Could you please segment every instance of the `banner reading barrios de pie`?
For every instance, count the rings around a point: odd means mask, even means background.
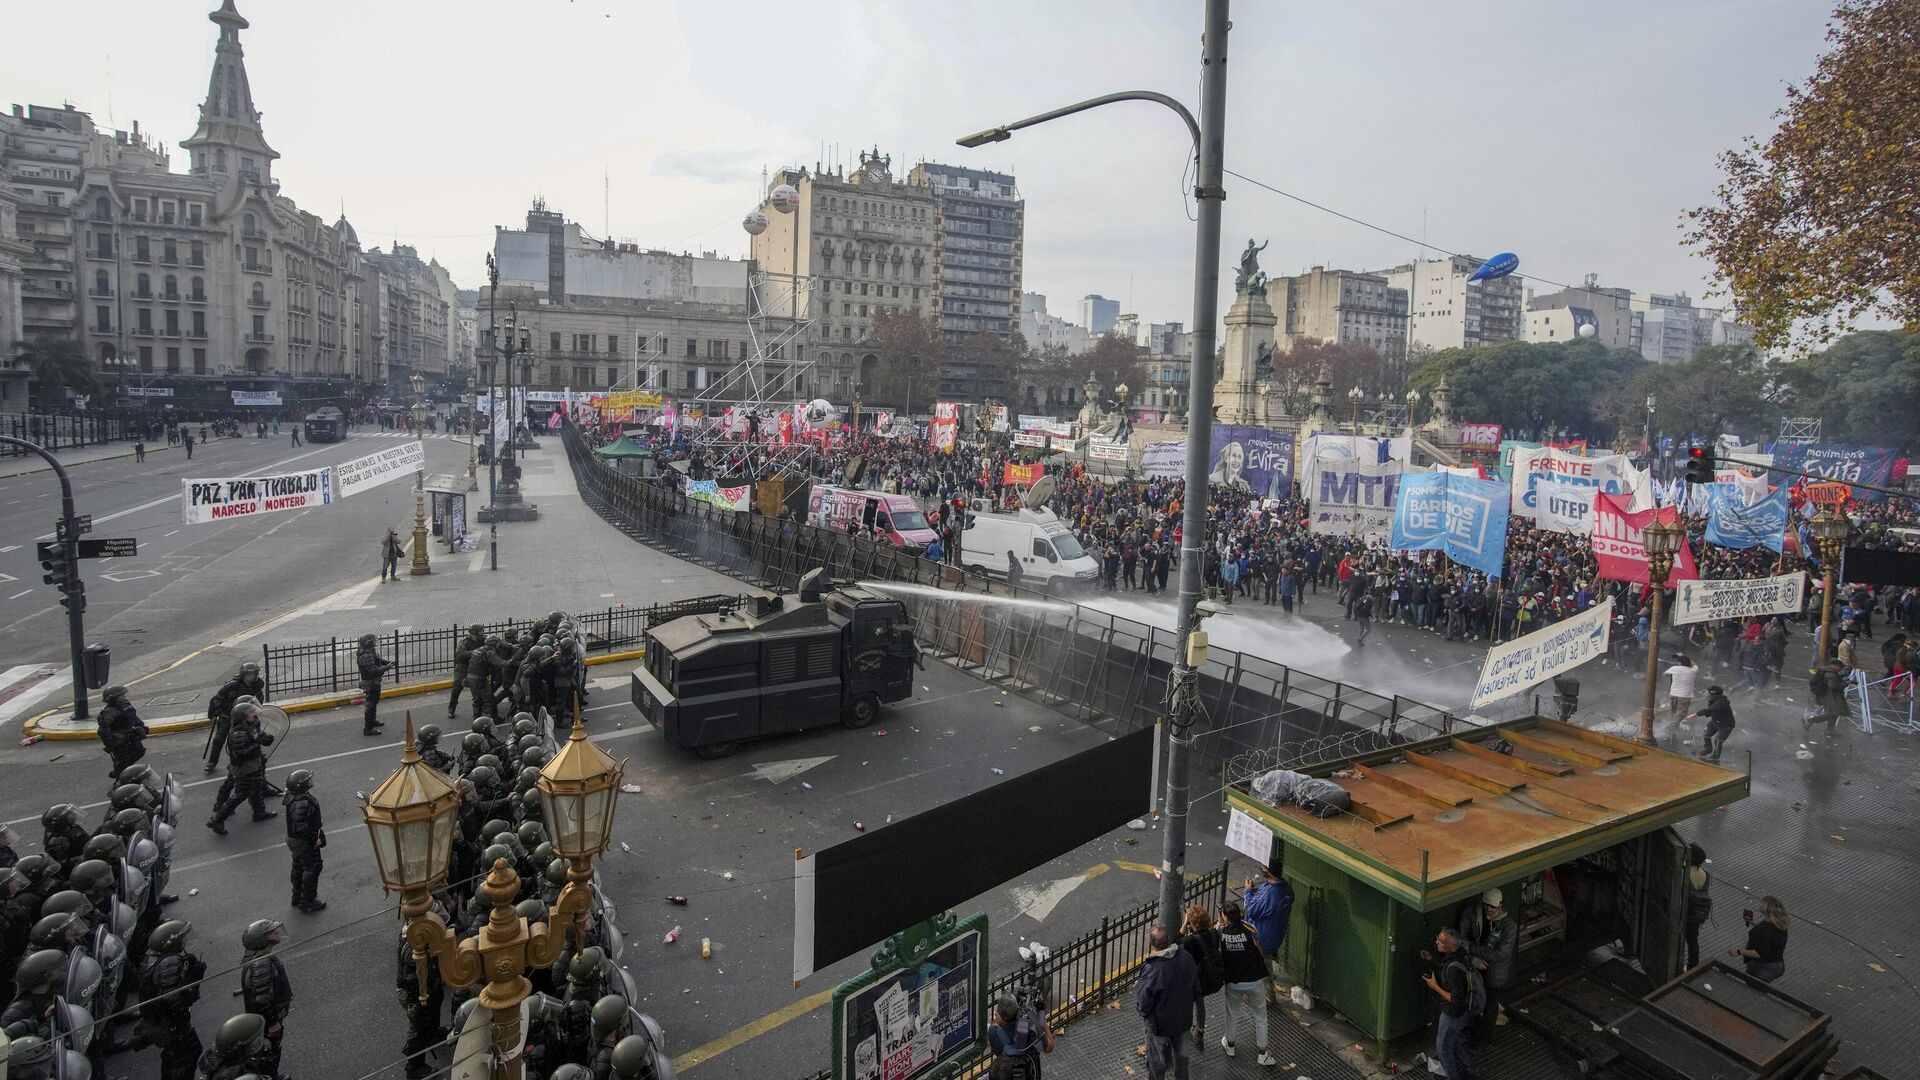
[[[183,515],[185,523],[194,524],[328,505],[333,499],[333,475],[330,467],[316,470],[272,476],[233,479],[183,480]]]

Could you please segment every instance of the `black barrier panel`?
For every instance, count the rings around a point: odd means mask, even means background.
[[[1852,583],[1893,586],[1920,586],[1920,553],[1902,552],[1863,548],[1847,548],[1841,565],[1844,581]]]
[[[942,911],[946,911],[1102,836],[1147,812],[1152,775],[1153,729],[1143,729],[816,853],[814,860],[813,966],[816,971]]]

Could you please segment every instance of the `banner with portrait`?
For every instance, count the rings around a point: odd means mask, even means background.
[[[1251,492],[1258,498],[1286,499],[1292,496],[1294,449],[1294,434],[1249,426],[1215,424],[1213,428],[1209,469],[1209,483]]]

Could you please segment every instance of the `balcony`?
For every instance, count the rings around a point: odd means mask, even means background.
[[[273,334],[267,333],[248,333],[245,340],[250,344],[272,344],[275,339]]]
[[[160,336],[165,338],[178,339],[184,336],[183,331],[177,326],[162,328]]]
[[[266,275],[270,275],[274,272],[270,261],[261,261],[250,263],[243,263],[241,269],[246,272]]]
[[[135,327],[132,332],[133,336],[138,337],[154,337],[156,333],[155,329],[151,326]]]
[[[132,298],[143,300],[150,300],[155,298],[154,294],[150,291],[146,290],[141,290],[132,294]]]
[[[184,265],[194,268],[203,268],[207,265],[203,255],[198,255],[188,257]]]
[[[136,251],[131,257],[130,261],[135,264],[142,265],[150,264],[152,261],[151,253],[143,251]]]
[[[94,297],[109,298],[115,295],[111,289],[96,289],[89,290],[89,295]]]
[[[186,336],[188,339],[204,341],[208,336],[206,331],[202,329],[195,329],[187,332]]]
[[[161,300],[171,302],[180,302],[183,298],[182,294],[176,291],[170,291],[160,295]]]
[[[202,292],[198,292],[184,296],[184,299],[190,303],[203,304],[207,302],[208,298],[206,294]]]
[[[264,297],[250,297],[247,302],[248,307],[259,310],[268,310],[271,306],[271,301]]]

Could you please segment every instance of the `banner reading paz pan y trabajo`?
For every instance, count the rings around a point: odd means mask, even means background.
[[[1599,604],[1578,615],[1547,626],[1508,643],[1489,649],[1469,707],[1475,709],[1519,692],[1607,653],[1612,605]]]
[[[1674,621],[1679,624],[1797,612],[1801,609],[1805,586],[1805,572],[1796,573],[1760,579],[1695,580],[1682,582],[1677,586]]]
[[[425,458],[424,443],[418,440],[390,447],[368,455],[335,466],[336,494],[342,498],[379,486],[393,480],[414,474],[424,468]]]
[[[232,479],[200,480],[182,479],[184,522],[192,524],[328,505],[333,499],[332,469],[323,469],[273,476]]]

